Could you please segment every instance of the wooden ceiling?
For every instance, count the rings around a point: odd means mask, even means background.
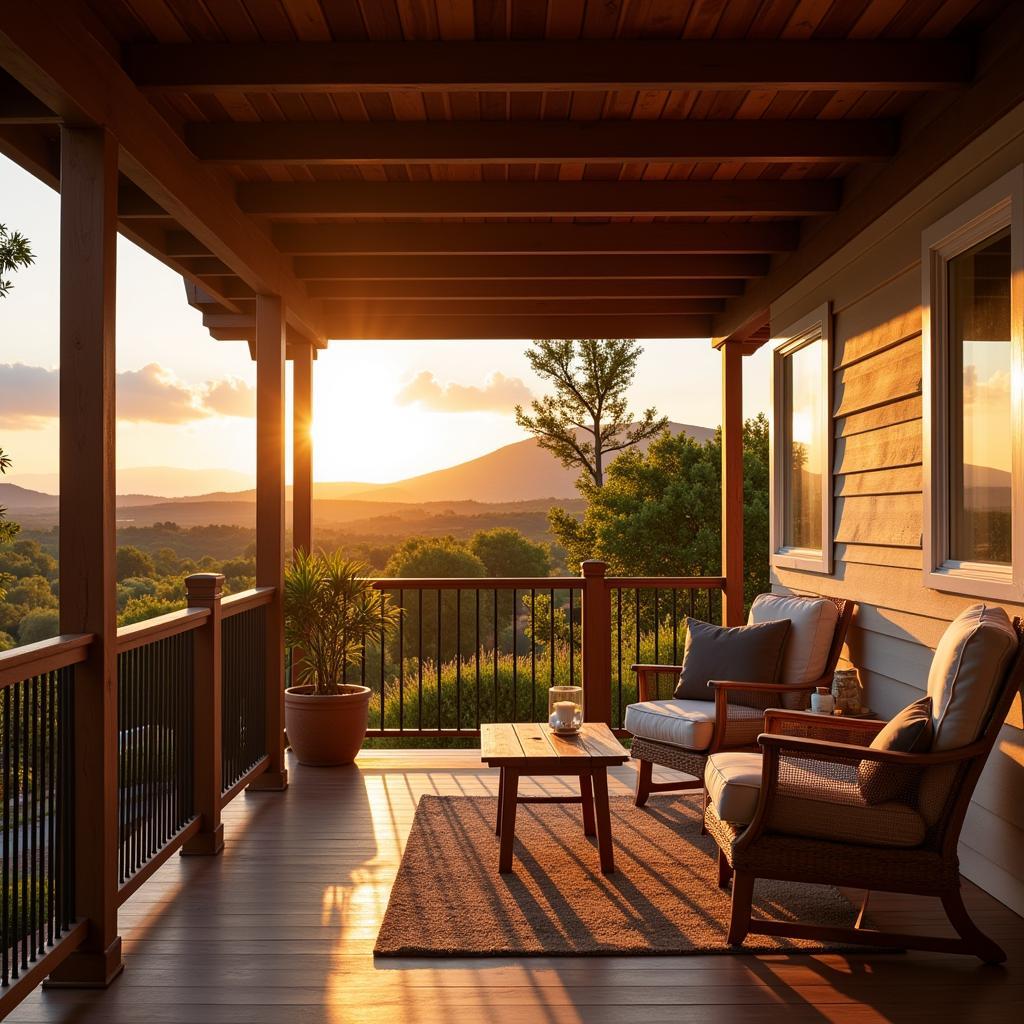
[[[291,289],[294,339],[576,336],[707,337],[749,287],[842,209],[849,179],[874,173],[900,155],[907,117],[932,97],[963,93],[977,75],[977,41],[1009,4],[1001,0],[167,0],[92,0],[67,6],[97,48],[91,65],[111,61],[110,86],[137,95],[187,156],[178,158],[230,204],[231,226],[260,232],[248,248]],[[190,297],[217,338],[251,335],[255,291],[267,278],[240,242],[221,246],[215,219],[189,207],[189,217],[144,175],[127,168],[118,211],[124,231],[187,276]],[[20,13],[0,10],[0,62],[12,75],[0,81],[0,149],[51,179],[56,125],[65,113],[12,48],[33,38]]]

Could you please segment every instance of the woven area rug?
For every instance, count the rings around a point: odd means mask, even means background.
[[[494,833],[495,798],[422,796],[374,950],[378,956],[501,956],[634,954],[651,955],[735,952],[726,942],[730,895],[717,887],[716,844],[699,832],[700,793],[683,797],[651,799],[645,809],[636,809],[628,796],[610,799],[616,873],[600,875],[595,841],[583,836],[579,805],[525,804],[518,807],[512,875],[498,874],[498,840]],[[842,926],[852,925],[856,912],[836,888],[759,880],[755,888],[754,915]],[[750,935],[742,948],[748,952],[800,951],[818,952],[843,948],[802,940]]]

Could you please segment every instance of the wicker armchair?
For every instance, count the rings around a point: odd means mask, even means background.
[[[959,748],[918,754],[872,749],[867,745],[885,723],[827,717],[804,712],[768,710],[765,735],[759,736],[761,773],[755,808],[747,826],[722,820],[706,795],[705,828],[719,846],[719,884],[725,889],[732,882],[732,913],[728,941],[738,947],[749,933],[974,955],[991,964],[1005,961],[1005,952],[975,925],[962,902],[957,850],[961,829],[975,787],[1015,696],[1024,682],[1024,633],[1020,619],[1013,620],[1018,647],[986,713],[984,726],[977,740]],[[823,927],[805,923],[757,919],[751,917],[752,890],[758,877],[866,889],[860,915],[852,928]],[[938,896],[959,939],[884,932],[864,927],[865,910],[871,890]],[[899,773],[901,792],[894,802],[868,809],[855,807],[848,788],[862,761],[880,763]],[[925,813],[923,796],[917,790],[929,773],[946,773],[933,813]],[[872,811],[870,824],[851,827],[849,812]],[[906,824],[915,812],[921,835],[916,843]],[[846,820],[845,835],[836,834],[837,822]]]
[[[756,739],[764,726],[764,709],[775,703],[781,704],[784,696],[802,695],[806,707],[811,692],[818,686],[830,685],[851,621],[855,603],[842,599],[832,599],[839,613],[828,657],[821,677],[801,685],[713,680],[709,683],[708,718],[714,720],[709,744],[696,749],[637,736],[632,740],[631,755],[639,762],[634,805],[643,807],[651,793],[684,791],[702,788],[707,759],[716,752],[728,750],[756,749]],[[682,667],[677,665],[636,664],[631,667],[638,677],[638,702],[657,700],[658,676],[678,677]],[[651,778],[654,764],[693,776],[692,780],[655,784]],[[762,698],[760,709],[733,703],[731,698],[741,693],[749,697]]]

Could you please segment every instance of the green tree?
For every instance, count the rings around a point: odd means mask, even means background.
[[[0,652],[9,650],[16,646],[16,641],[12,635],[6,632],[0,631]]]
[[[28,644],[51,638],[58,634],[58,612],[54,609],[33,609],[22,618],[18,630],[18,637],[20,645]]]
[[[7,517],[7,510],[5,506],[0,505],[0,543],[6,543],[12,541],[19,531],[19,527],[17,523],[9,521]],[[9,456],[0,447],[0,475],[5,474],[12,464]]]
[[[5,225],[0,224],[0,298],[6,297],[13,285],[5,275],[29,266],[34,262],[35,258],[28,239],[17,231],[9,232]]]
[[[153,561],[149,555],[132,545],[128,545],[116,548],[116,578],[120,582],[133,577],[152,577],[156,575],[156,571]]]
[[[646,453],[626,452],[611,465],[603,488],[583,478],[578,485],[588,504],[581,520],[557,507],[548,514],[553,533],[567,551],[569,564],[596,557],[608,562],[612,575],[718,575],[721,568],[721,488],[721,432],[703,445],[684,434],[663,436],[652,442]],[[745,601],[768,589],[768,421],[762,414],[744,424],[744,467]]]
[[[540,446],[555,455],[565,467],[578,467],[597,488],[604,484],[607,457],[663,432],[668,420],[659,416],[653,407],[645,410],[638,422],[628,407],[626,391],[634,379],[637,361],[643,350],[634,339],[538,339],[526,355],[535,373],[554,387],[554,393],[532,402],[530,414],[516,406],[516,423],[534,435]]]
[[[448,536],[439,538],[421,537],[412,537],[403,542],[388,560],[383,573],[384,577],[424,578],[442,578],[483,577],[487,575],[487,567],[481,559],[453,537]]]
[[[546,546],[531,541],[516,529],[499,527],[490,530],[477,532],[469,541],[469,549],[485,566],[487,575],[493,577],[538,577],[547,576],[551,569],[551,556]]]
[[[22,605],[28,608],[53,608],[57,606],[57,599],[52,591],[50,583],[45,577],[37,575],[23,577],[7,589],[6,601],[15,605]]]

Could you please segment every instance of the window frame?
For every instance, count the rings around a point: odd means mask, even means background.
[[[923,532],[923,580],[925,588],[1000,601],[1018,601],[1024,594],[1024,165],[1019,165],[923,231],[921,243],[922,290]],[[951,260],[1008,227],[1010,231],[1011,405],[1011,563],[1007,566],[950,559],[951,481],[951,378],[947,266]]]
[[[833,500],[832,467],[834,452],[832,421],[832,361],[833,339],[831,302],[826,302],[773,337],[771,386],[773,411],[770,433],[771,464],[770,485],[770,546],[772,567],[830,575],[833,567]],[[823,398],[819,426],[823,439],[820,467],[822,483],[821,514],[822,550],[785,546],[786,497],[787,489],[785,438],[786,393],[785,384],[785,359],[799,350],[817,341],[821,341],[820,381]]]

